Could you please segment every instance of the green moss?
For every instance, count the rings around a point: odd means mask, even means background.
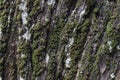
[[[106,32],[108,33],[106,33],[109,38],[111,38],[111,40],[115,40],[119,37],[117,31],[116,32],[116,28],[117,27],[113,26],[113,21],[115,20],[110,20],[107,25],[107,27]]]
[[[84,0],[88,7],[89,7],[94,4],[94,0]]]
[[[48,67],[48,73],[47,80],[52,80],[57,78],[58,77],[62,77],[61,73],[62,73],[63,70],[60,71],[60,70],[57,70],[57,59],[56,59],[58,55],[60,56],[61,55],[60,60],[62,60],[63,63],[64,57],[62,57],[66,55],[64,53],[60,51],[61,54],[60,54],[56,54],[60,44],[64,43],[63,40],[64,42],[65,37],[62,39],[60,38],[64,37],[61,35],[63,35],[62,31],[65,25],[64,18],[63,20],[64,16],[61,17],[63,18],[54,17],[56,18],[54,18],[56,22],[55,22],[54,26],[51,27],[51,30],[49,35],[50,37],[49,36],[48,47],[48,51],[47,52],[49,53],[50,57],[50,59]],[[63,67],[61,66],[58,68],[60,69]],[[62,65],[62,63],[59,64]],[[62,41],[61,43],[59,42]],[[62,44],[64,45],[66,44]],[[58,73],[56,72],[58,71]]]
[[[79,24],[76,20],[70,23],[66,24],[65,28],[66,30],[66,36],[69,37],[71,37],[73,32],[73,29],[79,25]],[[67,36],[67,35],[68,35],[69,36]]]
[[[115,14],[109,18],[113,19],[116,18],[118,14],[117,13]]]
[[[19,15],[21,14],[17,15],[17,19],[18,21],[21,20],[21,15]]]
[[[44,61],[46,56],[45,52],[46,48],[46,36],[45,38],[46,30],[45,32],[46,28],[46,25],[43,25],[39,22],[37,22],[33,28],[31,30],[32,38],[31,36],[32,44],[32,50],[33,52],[32,57],[33,67],[33,71],[32,76],[33,80],[36,79],[34,78],[42,75],[43,72],[44,74],[45,66],[45,61]]]
[[[2,5],[2,1],[0,1],[0,5]]]
[[[81,2],[82,1],[78,0],[76,4],[76,8],[77,7],[81,6]]]
[[[55,79],[56,80],[56,72],[57,68],[56,70],[57,66],[56,68],[57,64],[56,61],[54,60],[56,60],[54,56],[50,56],[53,57],[49,59],[51,59],[48,65],[48,71],[47,76],[48,74],[47,79],[48,80],[54,80]],[[52,60],[52,58],[53,58],[53,59]]]
[[[95,23],[97,20],[96,14],[94,13],[92,14],[93,22]]]
[[[51,31],[50,35],[50,39],[49,44],[48,46],[52,49],[55,49],[56,51],[58,44],[58,42],[60,38],[60,34],[63,27],[64,27],[64,23],[62,19],[60,22],[59,20],[58,24],[57,22],[55,27],[54,25],[54,29]]]
[[[26,30],[24,28],[24,30],[21,28],[20,27],[18,32],[19,36],[21,36],[25,34]]]
[[[90,21],[90,19],[88,18],[86,18],[82,26],[85,27],[89,25]]]
[[[30,18],[33,17],[33,16],[38,14],[41,10],[41,8],[39,4],[40,4],[40,1],[39,0],[35,0],[33,4],[33,7],[30,13],[29,14]]]
[[[33,9],[32,10],[29,14],[30,17],[33,17],[36,13],[37,12],[35,8]]]
[[[31,48],[29,42],[27,42],[21,41],[18,46],[17,53],[18,51],[18,57],[19,55],[17,62],[18,69],[19,71],[19,75],[20,73],[22,77],[24,77],[28,74],[26,74],[26,70],[24,69],[28,69],[28,66],[26,65],[30,65],[30,59],[31,55],[30,57],[31,52]]]
[[[97,13],[99,10],[99,8],[94,8],[93,11],[95,13]]]
[[[83,56],[82,61],[81,65],[82,63],[81,69],[82,67],[82,73],[80,73],[79,78],[79,79],[84,80],[86,80],[88,77],[87,75],[89,75],[89,78],[90,80],[94,79],[95,80],[97,79],[96,75],[97,76],[99,72],[99,65],[98,67],[99,63],[98,62],[100,58],[99,59],[99,55],[95,55],[94,57],[88,52],[89,53],[85,53],[84,58]],[[92,49],[91,47],[90,52]]]
[[[89,29],[90,21],[90,19],[88,18],[86,19],[85,19],[81,25],[77,24],[78,25],[76,31],[76,33],[75,31],[73,38],[74,36],[74,41],[73,45],[72,45],[70,50],[71,64],[70,63],[71,68],[70,69],[68,74],[67,72],[67,77],[66,75],[65,80],[74,80],[76,75],[75,75],[77,72],[77,67],[78,61],[79,61],[81,57],[81,53],[83,49],[85,38],[86,40],[87,33]],[[83,79],[85,78],[81,78],[81,80]]]
[[[108,35],[112,33],[111,32],[113,29],[112,25],[112,21],[113,20],[109,21],[107,25],[107,29],[106,30]]]
[[[0,21],[2,24],[5,24],[6,23],[7,17],[5,13],[3,16],[1,15],[2,17],[0,17]],[[6,12],[5,12],[6,13]]]
[[[5,49],[4,49],[6,45],[5,43],[1,42],[0,43],[0,53],[4,53]]]
[[[36,24],[32,29],[31,32],[32,33],[35,31],[43,31],[41,30],[44,26],[39,22],[37,23]]]

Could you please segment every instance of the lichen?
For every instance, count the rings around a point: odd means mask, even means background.
[[[47,3],[49,5],[54,5],[55,4],[55,0],[48,0]]]
[[[27,5],[26,1],[22,0],[19,6],[19,9],[23,11],[21,15],[22,19],[22,21],[23,25],[27,24],[27,20],[28,14],[26,5]]]

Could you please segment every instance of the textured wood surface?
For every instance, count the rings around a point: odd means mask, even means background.
[[[120,0],[0,0],[0,80],[120,80]]]

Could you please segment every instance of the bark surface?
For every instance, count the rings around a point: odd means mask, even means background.
[[[0,0],[0,80],[120,80],[120,0]]]

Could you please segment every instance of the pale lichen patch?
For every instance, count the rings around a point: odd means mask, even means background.
[[[73,37],[69,39],[69,48],[74,42],[74,38]]]
[[[49,20],[49,15],[45,15],[44,20],[45,18],[45,22],[48,22]]]
[[[112,46],[111,45],[112,43],[113,42],[109,41],[107,43],[109,47],[109,51],[112,52]]]
[[[0,80],[2,80],[2,77],[0,75]]]
[[[47,3],[49,5],[54,5],[55,4],[55,0],[48,0]]]
[[[80,14],[80,18],[82,18],[82,17],[85,13],[85,11],[87,10],[83,9]]]
[[[31,36],[31,35],[29,31],[28,31],[23,35],[21,36],[27,40],[29,40]]]
[[[67,54],[67,58],[65,62],[66,67],[70,67],[70,63],[71,59],[70,54],[70,48],[74,42],[74,38],[72,36],[70,39],[69,37],[69,42],[65,47],[65,53],[67,53],[66,56]]]
[[[19,80],[25,80],[21,77],[21,75]]]
[[[113,73],[111,73],[110,76],[112,79],[115,78],[115,74]]]
[[[27,19],[28,13],[26,12],[22,12],[22,21],[23,25],[27,24]]]
[[[32,30],[35,25],[36,24],[32,24],[31,28],[30,26],[30,32]]]
[[[49,59],[49,55],[47,53],[46,55],[46,65],[48,65]]]
[[[70,55],[66,60],[66,67],[69,68],[71,66],[69,65],[71,60]]]
[[[26,4],[27,6],[26,1],[22,0],[21,1],[21,2],[19,6],[19,9],[25,11],[27,9]]]
[[[19,9],[23,11],[22,14],[22,21],[23,25],[27,24],[27,20],[28,14],[26,4],[27,6],[27,2],[23,0],[21,0],[21,2],[19,6]]]
[[[24,58],[25,56],[25,54],[21,54],[21,58]]]
[[[120,45],[118,45],[117,48],[117,50],[120,50]]]
[[[79,21],[82,22],[80,21],[84,18],[82,18],[84,15],[86,11],[87,6],[86,6],[84,3],[78,11],[79,17]]]
[[[10,21],[12,9],[10,7],[10,13],[9,11],[10,14],[8,16],[8,23],[10,23]]]

